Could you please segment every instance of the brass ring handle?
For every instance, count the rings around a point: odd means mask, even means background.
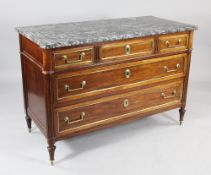
[[[85,114],[85,112],[81,112],[80,117],[78,120],[71,121],[69,116],[65,116],[64,118],[64,122],[67,124],[71,124],[79,122],[84,120]]]
[[[128,78],[126,79],[130,78],[131,74],[131,70],[130,69],[126,69],[125,72],[125,78]]]
[[[174,90],[170,96],[165,96],[167,95],[163,92],[159,95],[164,99],[172,98],[176,96],[176,90]]]
[[[71,58],[66,55],[63,55],[62,57],[66,65],[67,64],[71,64],[83,61],[84,58],[86,54],[84,53],[86,52],[81,52],[79,56],[79,59],[77,60],[71,60]]]
[[[130,45],[126,45],[125,48],[125,52],[126,54],[130,54],[131,50],[131,46]]]
[[[64,86],[64,90],[68,92],[79,90],[85,89],[84,88],[86,85],[87,84],[86,81],[82,81],[81,83],[81,87],[79,87],[81,88],[71,89],[70,85],[66,84]]]
[[[168,66],[164,66],[164,70],[166,73],[175,72],[179,70],[180,66],[180,64],[178,64],[174,67],[176,68],[172,70],[169,70]]]

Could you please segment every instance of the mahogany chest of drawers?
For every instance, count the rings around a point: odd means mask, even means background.
[[[157,113],[176,108],[179,108],[180,119],[178,120],[182,123],[185,111],[189,72],[193,38],[193,31],[198,28],[194,26],[149,16],[143,17],[107,20],[60,24],[25,27],[16,28],[19,34],[24,96],[25,108],[27,125],[30,131],[32,119],[48,140],[48,147],[51,163],[54,160],[55,142],[66,138],[137,119]]]

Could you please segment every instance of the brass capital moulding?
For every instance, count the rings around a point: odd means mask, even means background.
[[[45,75],[50,75],[55,73],[55,71],[48,71],[42,70],[42,74]]]

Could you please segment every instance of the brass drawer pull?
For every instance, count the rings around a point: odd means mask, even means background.
[[[63,55],[62,57],[66,65],[67,64],[71,64],[83,61],[84,58],[86,54],[84,53],[86,52],[81,52],[78,60],[70,60],[72,59],[67,56],[68,55]]]
[[[176,90],[174,90],[170,96],[165,96],[167,95],[163,92],[161,93],[161,97],[164,99],[172,98],[176,96]]]
[[[130,45],[126,45],[125,48],[125,52],[126,54],[130,54],[131,50],[131,46]]]
[[[67,124],[73,124],[84,120],[85,114],[85,112],[81,112],[80,117],[80,119],[72,121],[70,121],[70,117],[69,116],[65,116],[64,118],[64,122]]]
[[[176,44],[177,45],[172,45],[171,47],[170,43],[171,42],[167,40],[166,42],[165,40],[166,47],[169,48],[174,48],[179,47],[182,41],[183,40],[179,39]]]
[[[86,81],[82,81],[81,83],[81,87],[79,87],[81,88],[71,89],[70,85],[66,84],[64,86],[64,90],[68,92],[75,91],[76,90],[80,90],[84,89],[84,88],[86,85]]]
[[[125,108],[129,106],[129,101],[130,100],[126,99],[123,101],[123,105]]]
[[[170,46],[170,42],[167,40],[165,43],[167,48],[171,47]]]
[[[130,78],[131,74],[131,70],[130,69],[126,69],[125,72],[125,78]]]
[[[179,70],[180,66],[180,64],[178,64],[174,67],[176,68],[172,70],[168,70],[170,69],[166,66],[164,66],[164,70],[166,73],[175,72]]]
[[[180,38],[177,43],[177,45],[180,45],[182,41]]]

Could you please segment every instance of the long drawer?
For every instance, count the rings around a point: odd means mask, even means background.
[[[105,67],[103,68],[97,68],[67,74],[61,74],[57,75],[55,88],[56,98],[55,100],[58,102],[63,101],[72,100],[93,95],[93,93],[103,93],[122,86],[127,86],[133,84],[133,83],[150,81],[152,80],[161,78],[164,79],[169,76],[184,76],[186,60],[187,55],[184,54],[177,55],[171,56],[140,61],[135,63],[123,64]]]
[[[181,79],[176,81],[158,86],[156,86],[145,89],[133,91],[119,95],[111,96],[93,101],[81,103],[70,106],[59,108],[55,110],[55,130],[57,137],[66,133],[70,133],[81,130],[100,125],[106,123],[121,119],[130,115],[141,113],[152,110],[155,108],[159,109],[163,106],[166,106],[174,104],[180,104],[182,96],[183,83],[183,79]]]

